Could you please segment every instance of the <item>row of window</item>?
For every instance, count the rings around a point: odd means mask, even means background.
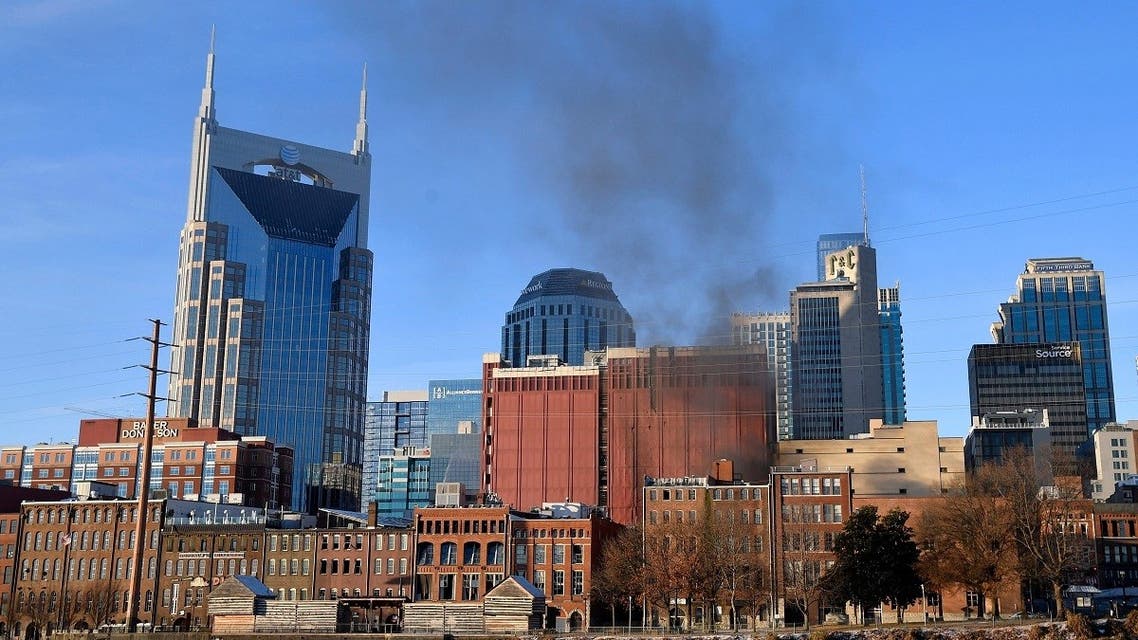
[[[504,561],[504,543],[494,541],[487,544],[486,563],[481,563],[481,544],[476,542],[468,542],[463,545],[463,565],[502,565]],[[439,564],[443,566],[457,565],[457,548],[456,542],[445,542],[440,545]],[[434,564],[435,545],[430,542],[420,542],[417,548],[416,558],[419,565],[428,566]]]
[[[533,565],[543,565],[547,563],[549,545],[541,544],[534,544],[532,548]],[[528,557],[530,547],[524,544],[516,544],[515,549],[515,556],[516,564],[521,565],[529,564]],[[566,544],[554,544],[552,548],[552,564],[564,564],[566,556]],[[570,559],[572,564],[580,564],[584,562],[584,549],[583,545],[570,545]]]

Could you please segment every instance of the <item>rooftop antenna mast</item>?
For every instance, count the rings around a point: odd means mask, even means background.
[[[864,166],[859,164],[860,191],[862,215],[863,215],[863,233],[865,246],[870,246],[869,227],[869,214],[867,196],[867,191],[865,177]]]

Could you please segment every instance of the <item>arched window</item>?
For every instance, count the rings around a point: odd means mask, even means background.
[[[476,565],[480,564],[481,558],[481,545],[477,542],[467,542],[464,544],[463,565]]]
[[[457,563],[457,545],[453,542],[445,542],[441,545],[440,554],[440,565],[453,565]]]
[[[434,545],[429,542],[422,542],[418,544],[416,556],[416,561],[418,565],[428,566],[434,563]]]
[[[487,547],[487,565],[502,565],[504,561],[504,545],[500,542],[490,542]]]

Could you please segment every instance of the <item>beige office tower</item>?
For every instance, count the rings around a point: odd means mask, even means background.
[[[370,323],[372,252],[367,249],[368,209],[371,170],[366,117],[366,68],[354,143],[349,153],[219,126],[214,105],[214,54],[211,46],[199,114],[195,121],[187,216],[181,236],[173,337],[169,415],[195,419],[200,427],[221,427],[246,435],[263,435],[295,449],[293,508],[312,511],[319,507],[358,509]]]
[[[842,438],[869,431],[870,420],[884,418],[882,386],[882,358],[875,250],[867,246],[854,245],[830,254],[826,257],[826,281],[801,284],[790,293],[792,337],[792,431],[794,439],[819,439]]]

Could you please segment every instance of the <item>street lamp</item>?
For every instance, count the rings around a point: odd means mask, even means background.
[[[632,597],[631,593],[628,597],[628,633],[631,634],[632,616]]]
[[[927,605],[927,601],[925,587],[924,583],[920,584],[921,590],[921,594],[924,624],[928,623]]]

